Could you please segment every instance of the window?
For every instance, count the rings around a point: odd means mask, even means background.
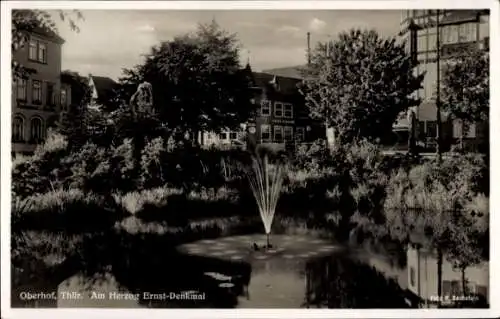
[[[436,50],[436,48],[437,34],[430,34],[428,38],[428,50],[431,51]]]
[[[489,50],[489,37],[485,37],[483,41],[484,41],[484,48],[485,50]]]
[[[271,102],[267,100],[262,100],[261,103],[261,116],[269,116],[271,112]]]
[[[237,132],[231,132],[229,133],[230,137],[228,137],[232,140],[236,140],[237,138]]]
[[[38,48],[38,61],[44,63],[48,62],[46,60],[47,57],[46,56],[47,49],[46,51],[46,45],[43,43],[39,43]]]
[[[289,126],[285,126],[284,129],[284,137],[285,141],[292,141],[293,139],[293,127]]]
[[[477,40],[477,24],[475,23],[467,23],[460,26],[460,36],[461,42],[472,42]]]
[[[297,127],[296,130],[296,140],[300,142],[304,141],[305,139],[305,132],[304,127]]]
[[[15,142],[23,142],[24,140],[24,119],[20,116],[15,116],[12,127],[12,140]]]
[[[35,117],[31,119],[31,140],[36,143],[42,142],[41,141],[43,137],[43,126],[42,119],[37,117]]]
[[[425,36],[419,36],[417,42],[417,52],[427,51],[427,37]]]
[[[261,140],[266,142],[270,141],[271,137],[271,133],[270,126],[266,124],[262,124],[264,125],[261,125]]]
[[[427,121],[426,126],[426,137],[436,137],[437,129],[437,123],[434,121]]]
[[[65,88],[62,88],[61,91],[61,107],[64,109],[67,105],[67,93]]]
[[[457,25],[451,25],[450,28],[449,40],[448,43],[458,43],[459,41],[459,26]]]
[[[228,133],[226,132],[222,132],[221,134],[220,132],[219,139],[222,140],[227,140],[228,138]]]
[[[275,103],[274,116],[277,117],[283,117],[283,104],[279,102],[277,102]]]
[[[458,38],[458,33],[459,31],[458,26],[454,25],[447,25],[449,26],[444,26],[442,27],[441,36],[440,42],[443,44],[457,43],[459,39]]]
[[[286,103],[288,104],[284,104],[284,117],[287,118],[293,118],[293,106],[294,105]]]
[[[46,101],[46,105],[54,106],[56,104],[55,101],[55,85],[52,83],[47,83]]]
[[[32,83],[32,102],[38,104],[40,104],[42,100],[42,93],[41,82],[37,80],[33,80]]]
[[[37,60],[37,42],[33,40],[29,42],[29,59],[32,60]]]
[[[274,126],[274,142],[280,143],[283,142],[283,127],[281,126]]]
[[[29,44],[29,60],[45,63],[47,62],[47,48],[46,44],[36,40],[31,40]]]
[[[19,100],[26,101],[27,97],[27,81],[26,79],[18,78],[17,80],[16,78],[17,94],[17,99]]]

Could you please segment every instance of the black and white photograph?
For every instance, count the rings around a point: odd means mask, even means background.
[[[2,50],[2,140],[2,188],[2,286],[8,282],[9,303],[1,305],[15,309],[290,309],[303,310],[380,309],[407,309],[489,309],[492,305],[490,233],[490,36],[492,5],[472,8],[439,7],[439,2],[415,9],[415,0],[405,8],[339,8],[231,7],[196,7],[168,9],[160,6],[91,8],[79,6],[78,1],[42,6],[34,2],[2,4]],[[10,42],[10,63],[4,53]]]

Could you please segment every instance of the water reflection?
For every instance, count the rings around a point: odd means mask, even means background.
[[[405,293],[395,280],[386,278],[383,274],[373,267],[363,263],[355,256],[343,255],[332,256],[322,257],[311,261],[306,264],[306,307],[313,307],[342,308],[406,308],[407,306],[404,299]]]
[[[249,287],[249,298],[239,298],[238,307],[247,308],[349,308],[407,308],[404,298],[405,293],[394,279],[388,279],[376,269],[364,263],[355,255],[339,252],[334,254],[306,259],[287,259],[278,257],[265,260],[255,260],[251,263],[253,271]]]
[[[102,291],[106,296],[111,292],[136,294],[140,297],[132,302],[122,303],[107,299],[102,301],[82,300],[77,303],[72,301],[62,304],[59,300],[57,307],[76,307],[129,308],[133,307],[164,308],[334,308],[399,308],[406,307],[403,288],[397,282],[380,272],[380,263],[376,270],[366,253],[351,250],[312,239],[283,237],[275,238],[275,252],[252,251],[249,244],[255,241],[254,237],[231,237],[205,242],[212,248],[201,247],[199,242],[186,245],[189,251],[165,250],[160,242],[149,246],[144,244],[144,238],[136,238],[127,245],[117,246],[108,259],[110,263],[107,274],[98,286],[92,282],[92,274],[78,274],[61,283],[57,289],[76,291],[89,295],[93,291]],[[390,275],[397,272],[387,263]],[[182,298],[189,294],[204,298]],[[200,255],[193,254],[198,249],[205,254]],[[64,282],[72,284],[64,287]]]

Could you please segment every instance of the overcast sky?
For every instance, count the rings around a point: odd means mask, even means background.
[[[399,29],[401,10],[378,10],[362,11],[358,10],[286,11],[281,10],[237,11],[182,11],[160,10],[153,11],[121,10],[82,10],[85,20],[77,22],[81,29],[79,33],[72,32],[66,23],[57,18],[59,32],[66,42],[63,46],[62,68],[76,71],[83,75],[91,73],[95,75],[108,76],[114,79],[120,78],[122,68],[129,68],[143,61],[141,54],[147,53],[151,46],[170,39],[177,35],[195,30],[198,23],[210,22],[214,18],[225,30],[236,34],[243,48],[241,52],[241,62],[246,63],[249,50],[251,65],[255,71],[265,69],[305,64],[306,33],[311,31],[311,43],[326,39],[330,36],[334,38],[341,31],[353,28],[368,28],[377,30],[382,36],[395,36]]]

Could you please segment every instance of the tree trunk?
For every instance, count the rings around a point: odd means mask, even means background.
[[[267,246],[265,247],[270,248],[270,234],[268,233],[266,233]]]
[[[443,254],[441,248],[438,248],[437,265],[437,271],[438,291],[438,308],[442,307],[441,306],[442,290],[442,270],[443,258]]]
[[[461,271],[462,281],[462,285],[463,295],[466,296],[468,295],[467,287],[467,283],[465,273],[466,268],[464,267],[462,267]]]

